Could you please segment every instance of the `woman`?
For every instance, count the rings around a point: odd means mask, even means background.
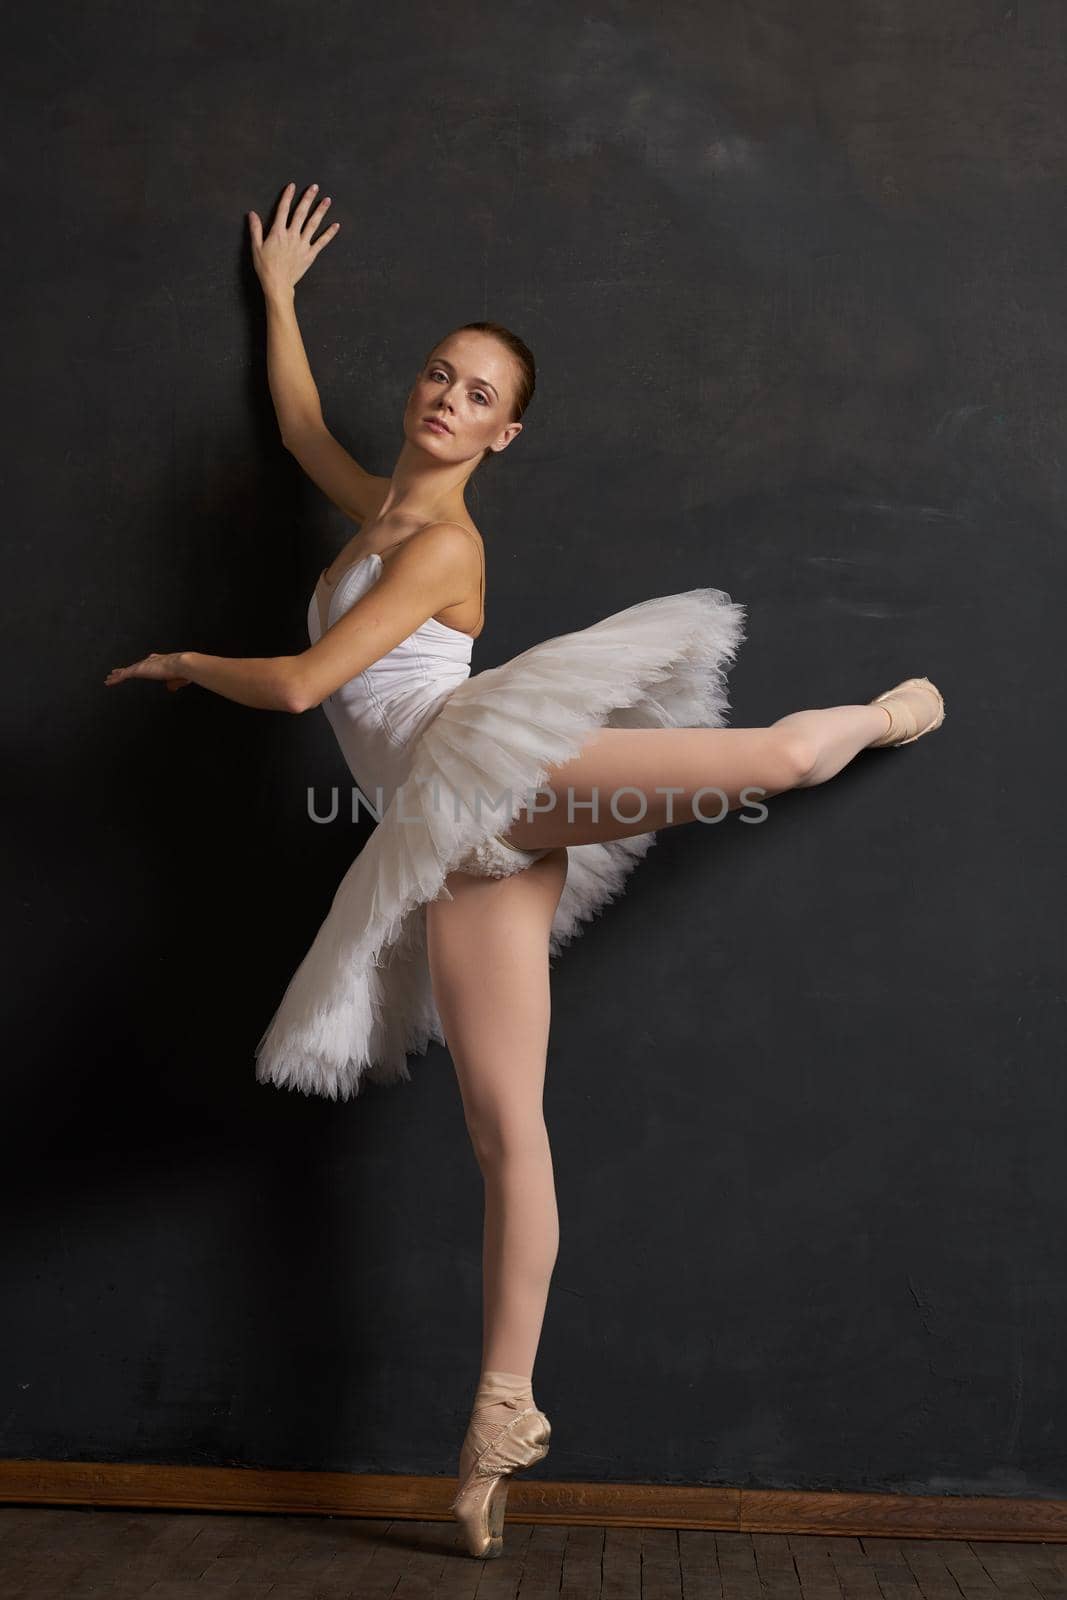
[[[910,679],[871,702],[797,711],[766,727],[725,729],[725,671],[743,637],[743,607],[711,587],[645,600],[586,629],[545,641],[497,668],[470,675],[471,649],[484,624],[484,548],[463,496],[480,461],[513,445],[534,387],[534,360],[520,338],[495,323],[467,324],[438,343],[420,370],[403,414],[404,442],[388,479],[362,470],[327,430],[296,322],[293,289],[339,225],[313,238],[331,202],[309,187],[290,216],[290,183],[265,238],[257,214],[248,214],[254,262],[267,302],[269,380],[284,443],[326,495],[361,527],[322,574],[308,606],[309,648],[297,655],[245,661],[180,650],[113,671],[106,682],[154,678],[175,689],[193,682],[251,707],[299,711],[322,706],[354,775],[381,820],[338,888],[331,909],[256,1048],[258,1080],[333,1098],[357,1095],[364,1075],[385,1083],[409,1076],[405,1056],[447,1040],[485,1190],[482,1369],[460,1458],[454,1510],[474,1556],[499,1556],[509,1477],[547,1454],[550,1423],[533,1402],[532,1373],[559,1239],[543,1090],[550,1013],[549,960],[616,894],[661,827],[718,816],[788,790],[826,782],[864,749],[911,742],[942,723],[944,701],[927,678]]]

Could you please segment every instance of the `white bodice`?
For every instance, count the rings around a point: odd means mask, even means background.
[[[381,787],[383,810],[407,774],[415,742],[457,686],[470,676],[473,638],[431,617],[385,655],[333,692],[322,705],[348,766],[365,798],[376,808]],[[352,563],[330,590],[320,580],[310,600],[307,619],[309,638],[313,644],[379,579],[383,561],[374,552]]]

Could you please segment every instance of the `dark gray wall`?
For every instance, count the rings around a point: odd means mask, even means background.
[[[867,752],[831,785],[781,798],[767,824],[667,829],[626,893],[558,962],[547,1092],[563,1231],[534,1386],[555,1427],[548,1478],[1049,1497],[1066,1493],[1063,860],[1063,688],[1067,12],[1053,3],[567,5],[123,4],[24,9],[10,28],[5,66],[7,623],[9,918],[1,1453],[7,1456],[451,1474],[480,1358],[480,1187],[447,1054],[413,1059],[414,1080],[337,1106],[255,1084],[252,1051],[359,841],[306,818],[305,788],[347,780],[324,719],[252,712],[206,692],[103,684],[108,669],[158,648],[262,656],[300,649],[314,575],[351,531],[280,446],[266,384],[262,298],[250,264],[246,210],[269,217],[286,180],[321,182],[343,227],[297,290],[300,319],[330,425],[368,468],[392,470],[404,395],[425,349],[458,322],[489,315],[516,327],[536,351],[541,381],[520,442],[487,471],[470,505],[489,546],[488,621],[474,669],[652,595],[713,583],[749,606],[749,635],[731,679],[735,724],[763,724],[792,709],[866,699],[908,674],[933,676],[949,706],[944,730],[907,750]]]

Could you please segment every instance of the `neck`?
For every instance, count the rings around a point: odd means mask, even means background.
[[[406,439],[394,466],[387,492],[377,515],[379,520],[394,512],[422,521],[453,520],[462,522],[467,516],[463,490],[473,468],[472,463],[440,464],[428,459],[425,453],[413,448]]]

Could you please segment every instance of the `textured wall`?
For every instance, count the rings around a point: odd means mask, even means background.
[[[334,1106],[254,1084],[252,1050],[357,845],[350,828],[308,822],[306,787],[347,781],[324,719],[255,713],[204,691],[102,686],[108,668],[157,649],[268,656],[300,649],[313,578],[351,531],[281,447],[266,385],[261,294],[250,264],[245,212],[270,216],[285,181],[320,181],[342,230],[296,290],[300,322],[331,428],[371,471],[392,470],[404,396],[425,349],[456,323],[488,315],[514,326],[536,351],[540,383],[520,441],[487,469],[468,503],[488,546],[487,616],[474,670],[647,596],[714,583],[748,606],[748,637],[730,681],[735,724],[762,724],[793,709],[865,699],[910,673],[933,676],[949,705],[942,733],[903,751],[870,751],[828,786],[781,797],[766,824],[667,829],[625,894],[558,962],[547,1095],[563,1230],[535,1383],[554,1425],[551,1478],[1046,1496],[1066,1494],[1062,837],[1065,408],[1064,209],[1067,18],[1062,6],[982,0],[570,5],[109,4],[66,4],[14,18],[4,65],[7,622],[9,917],[1,1454],[53,1458],[452,1473],[479,1360],[481,1188],[446,1053],[413,1061],[413,1081]]]

